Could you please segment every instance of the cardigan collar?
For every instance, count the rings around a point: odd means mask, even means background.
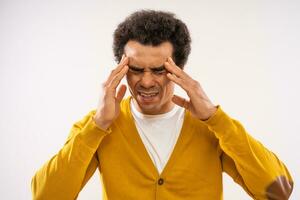
[[[162,177],[168,173],[174,165],[176,160],[184,149],[186,144],[185,145],[185,140],[191,136],[186,130],[189,125],[189,120],[187,119],[191,117],[189,112],[185,109],[184,119],[180,134],[174,147],[173,151],[170,156],[161,174],[158,172],[144,145],[135,125],[134,119],[131,112],[130,107],[130,101],[132,97],[130,96],[121,101],[121,111],[120,115],[126,119],[126,124],[121,124],[117,125],[124,131],[122,131],[127,140],[129,144],[138,151],[135,152],[145,165],[150,171],[153,176],[153,178]],[[117,122],[121,122],[121,120]]]

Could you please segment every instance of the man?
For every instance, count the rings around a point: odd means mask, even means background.
[[[114,55],[119,63],[103,84],[103,92],[97,110],[92,111],[80,121],[75,123],[63,148],[35,174],[32,180],[33,199],[74,199],[98,167],[102,177],[104,199],[117,200],[141,199],[145,200],[164,199],[162,200],[193,199],[217,200],[222,198],[222,172],[227,172],[253,199],[289,199],[293,186],[293,181],[285,165],[271,152],[247,133],[241,124],[227,115],[219,106],[212,103],[202,89],[200,83],[195,80],[183,70],[190,51],[190,35],[185,24],[170,13],[148,10],[144,10],[133,13],[118,26],[114,34]],[[175,83],[184,89],[189,97],[188,100],[173,94]],[[121,80],[126,76],[131,96],[123,99],[127,87],[123,84],[117,89]]]

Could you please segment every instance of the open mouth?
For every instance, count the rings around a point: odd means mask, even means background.
[[[158,92],[153,93],[152,91],[152,93],[138,92],[139,95],[143,97],[153,97],[158,95]]]
[[[144,92],[138,92],[138,94],[140,98],[140,100],[144,101],[145,102],[150,102],[152,101],[158,96],[159,92],[152,92],[150,93],[146,92],[148,93]]]

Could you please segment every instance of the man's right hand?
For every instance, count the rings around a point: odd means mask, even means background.
[[[121,60],[118,66],[113,70],[108,78],[102,85],[102,90],[103,92],[101,96],[100,94],[99,104],[95,115],[94,118],[95,123],[101,128],[105,130],[110,126],[112,122],[116,119],[120,112],[120,103],[124,96],[126,91],[126,87],[125,85],[121,85],[116,94],[116,91],[118,86],[122,79],[126,74],[128,70],[128,64],[129,58],[123,55]]]

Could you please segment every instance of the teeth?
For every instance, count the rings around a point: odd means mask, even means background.
[[[140,93],[141,96],[148,97],[156,96],[158,93],[148,93],[150,94],[144,93]]]

